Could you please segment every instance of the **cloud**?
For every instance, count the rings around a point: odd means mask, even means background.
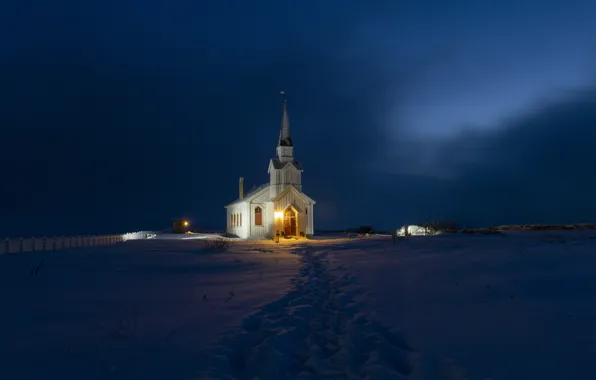
[[[508,223],[567,223],[596,221],[596,204],[593,199],[596,192],[596,177],[592,174],[596,163],[596,102],[596,88],[589,87],[563,93],[540,104],[522,114],[512,117],[497,128],[481,131],[468,129],[445,141],[419,142],[416,148],[408,151],[411,156],[407,161],[401,157],[404,163],[415,161],[417,156],[423,157],[423,164],[411,166],[409,173],[403,166],[392,166],[393,172],[410,174],[426,179],[427,191],[432,193],[435,217],[444,217],[457,220],[466,225],[481,226]],[[429,202],[414,198],[407,208],[417,208],[428,215]],[[406,182],[405,187],[411,189],[416,186]]]

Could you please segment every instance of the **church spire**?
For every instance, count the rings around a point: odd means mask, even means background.
[[[292,139],[290,133],[290,127],[289,120],[287,112],[287,102],[286,95],[285,91],[281,91],[283,98],[283,112],[281,126],[280,135],[278,143],[278,146],[286,146],[293,147]]]

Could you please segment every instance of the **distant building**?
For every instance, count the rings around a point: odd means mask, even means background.
[[[428,235],[433,234],[428,227],[413,225],[407,225],[402,227],[400,228],[402,229],[397,230],[397,235],[400,236],[411,236]]]
[[[313,213],[315,201],[302,192],[301,175],[303,171],[302,166],[293,156],[293,143],[290,132],[290,125],[287,110],[287,102],[284,94],[281,128],[277,148],[277,157],[270,160],[268,171],[270,178],[270,182],[257,187],[245,195],[244,190],[244,180],[241,176],[239,183],[239,198],[225,206],[227,221],[227,233],[242,238],[260,239],[274,237],[277,233],[289,236],[305,236],[314,234],[314,222]]]

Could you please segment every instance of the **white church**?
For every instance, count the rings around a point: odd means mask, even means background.
[[[286,98],[284,94],[281,128],[277,148],[277,157],[270,160],[268,170],[270,181],[252,190],[245,195],[243,187],[243,177],[239,181],[239,198],[225,206],[227,217],[226,234],[248,239],[260,239],[271,238],[277,235],[284,236],[306,236],[314,234],[314,223],[313,212],[315,201],[302,192],[302,186],[301,179],[303,170],[300,162],[294,159],[293,152],[293,143],[291,137]]]

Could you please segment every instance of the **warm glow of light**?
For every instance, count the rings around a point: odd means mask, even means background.
[[[283,212],[277,211],[275,213],[274,211],[274,216],[277,220],[278,219],[283,217]]]
[[[184,223],[183,223],[186,228],[189,224],[189,222],[188,221],[184,221]]]

